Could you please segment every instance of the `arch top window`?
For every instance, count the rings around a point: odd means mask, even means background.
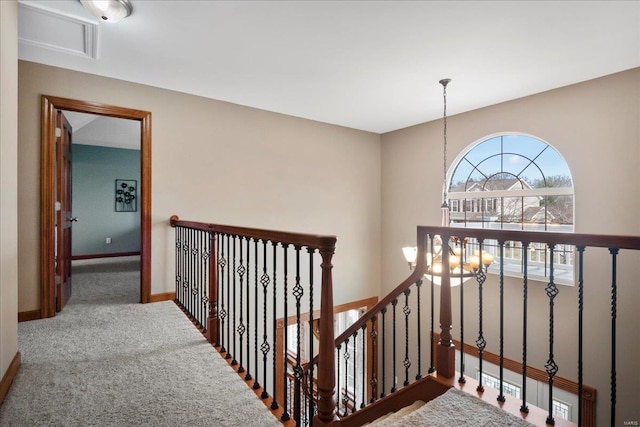
[[[471,145],[455,159],[447,175],[447,196],[452,227],[458,227],[544,231],[551,230],[565,232],[574,232],[574,194],[572,177],[568,165],[559,152],[546,142],[532,136],[520,134],[502,134],[489,137]],[[566,271],[565,278],[567,283],[573,282],[573,248],[567,248],[558,257],[557,267]],[[521,261],[521,250],[517,248],[507,248],[505,263],[512,261],[516,270]],[[536,256],[540,256],[539,249]]]

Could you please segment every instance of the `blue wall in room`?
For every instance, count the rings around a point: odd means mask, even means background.
[[[72,206],[73,216],[79,219],[73,223],[72,234],[72,256],[93,255],[140,251],[140,204],[138,200],[137,212],[115,212],[115,179],[137,180],[138,198],[140,190],[140,150],[134,150],[95,146],[91,145],[72,144],[72,171],[73,199]],[[106,244],[106,237],[112,238],[112,244]]]

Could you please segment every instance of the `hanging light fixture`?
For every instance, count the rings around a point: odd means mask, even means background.
[[[82,5],[93,15],[102,20],[107,22],[114,23],[119,21],[129,16],[132,12],[132,6],[128,0],[79,0]]]
[[[481,264],[486,268],[493,262],[494,256],[484,250],[481,255],[478,250],[470,257],[465,250],[466,242],[456,238],[450,238],[448,254],[451,281],[450,286],[456,286],[475,276]],[[447,104],[446,89],[451,80],[447,78],[439,81],[443,88],[443,99],[444,103],[443,120],[444,124],[443,137],[443,171],[441,217],[441,227],[450,227],[450,213],[447,201],[447,187],[446,183],[447,169]],[[424,277],[440,286],[444,254],[441,236],[434,236],[430,243],[431,251],[427,253],[427,270]],[[403,247],[403,253],[408,264],[411,269],[415,268],[417,256],[417,247]]]

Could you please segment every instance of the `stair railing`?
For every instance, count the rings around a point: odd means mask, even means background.
[[[348,416],[428,374],[450,379],[456,375],[454,342],[464,349],[469,346],[464,341],[464,287],[477,286],[479,300],[470,302],[479,308],[479,329],[474,337],[479,362],[480,378],[477,392],[482,394],[483,353],[487,347],[486,332],[490,329],[497,330],[499,351],[498,362],[500,371],[498,401],[505,402],[504,363],[506,359],[503,346],[508,338],[504,331],[506,308],[504,304],[505,281],[504,262],[505,244],[516,242],[524,251],[521,279],[522,302],[522,336],[517,338],[522,342],[522,356],[520,364],[523,386],[527,380],[528,322],[527,314],[529,283],[527,260],[531,246],[547,248],[544,267],[548,275],[545,289],[548,318],[547,359],[543,366],[531,369],[546,374],[546,382],[549,387],[546,424],[556,424],[552,409],[554,380],[565,386],[569,381],[556,375],[560,369],[555,352],[558,346],[556,339],[558,310],[554,306],[555,298],[565,290],[558,287],[554,273],[555,247],[575,247],[575,263],[577,295],[574,308],[577,312],[577,325],[562,324],[562,328],[575,328],[577,338],[576,363],[561,368],[577,379],[578,411],[578,426],[595,426],[595,389],[585,386],[583,369],[585,352],[584,287],[603,285],[588,278],[584,253],[599,251],[600,258],[608,261],[588,266],[595,277],[604,273],[595,270],[608,269],[610,296],[609,306],[611,327],[610,346],[610,423],[615,426],[617,393],[616,351],[617,303],[619,286],[636,286],[636,283],[619,283],[618,274],[621,251],[640,251],[640,236],[615,236],[569,233],[539,232],[418,226],[417,231],[417,263],[411,275],[334,340],[337,366],[336,381],[338,391],[346,387],[352,395],[359,396],[365,392],[365,387],[352,378],[358,370],[352,366],[358,362],[359,341],[364,332],[372,334],[375,351],[371,355],[375,363],[380,363],[381,376],[370,381],[368,395],[354,406],[346,398],[343,403],[337,395],[337,414],[341,417]],[[464,242],[459,262],[468,264],[475,248],[481,255],[487,246],[493,246],[500,270],[495,274],[489,274],[481,261],[474,272],[474,280],[463,285],[464,278],[450,264],[454,258],[442,257],[442,271],[437,280],[426,281],[429,285],[431,306],[426,317],[422,309],[423,279],[434,278],[428,274],[428,265],[433,265],[434,239],[441,243],[441,253],[450,253],[450,242]],[[499,325],[487,325],[484,318],[483,292],[487,280],[498,281]],[[452,286],[459,285],[460,338],[454,341],[451,333],[453,324]],[[439,292],[439,333],[434,332],[434,299]],[[465,383],[464,358],[462,354],[458,382]],[[522,394],[521,413],[527,414],[526,387]],[[430,334],[425,340],[424,331],[430,319]],[[429,366],[425,371],[422,360],[428,358]],[[589,301],[594,306],[603,301]]]
[[[318,354],[318,373],[315,385],[318,399],[314,399],[308,413],[314,414],[318,424],[329,424],[335,417],[334,391],[335,387],[332,269],[332,261],[337,237],[248,228],[181,220],[176,216],[171,216],[170,223],[175,229],[176,302],[205,333],[209,340],[230,364],[249,384],[264,400],[271,399],[270,408],[279,414],[282,421],[294,420],[297,425],[302,425],[300,403],[306,376],[300,356],[304,351],[311,355]],[[284,350],[294,344],[296,359],[293,368],[293,386],[285,388],[283,396],[278,395],[275,378],[277,370],[287,374],[289,363],[285,356],[279,361],[276,354],[286,354]],[[309,324],[313,324],[313,315],[317,302],[317,286],[320,280],[320,312],[319,327],[322,332],[316,350],[312,333],[302,341],[306,323],[301,321],[301,313],[310,312]],[[296,316],[297,333],[293,343],[277,340],[277,318],[290,315]],[[289,413],[290,402],[294,401],[294,413]],[[310,378],[316,376],[312,369]],[[284,369],[275,369],[278,364]]]

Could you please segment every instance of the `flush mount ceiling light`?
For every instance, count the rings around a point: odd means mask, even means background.
[[[79,0],[80,2],[91,14],[104,21],[114,23],[119,21],[128,16],[132,13],[132,6],[128,0]]]

